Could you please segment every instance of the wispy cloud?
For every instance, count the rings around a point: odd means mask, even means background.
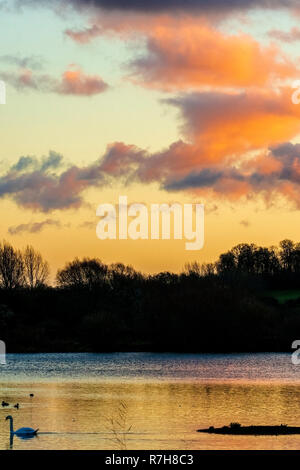
[[[85,221],[80,224],[79,224],[78,228],[91,229],[95,229],[96,227],[96,221],[92,222],[93,221]]]
[[[59,168],[62,163],[63,157],[62,155],[54,151],[50,150],[48,156],[44,156],[40,160],[33,156],[21,156],[17,162],[17,163],[11,166],[10,171],[15,172],[21,172],[30,169],[38,170],[42,172],[45,172],[50,169],[55,169]]]
[[[32,234],[41,232],[44,229],[50,226],[53,226],[57,228],[61,228],[61,224],[58,220],[50,219],[46,219],[46,220],[39,222],[34,222],[25,224],[21,224],[16,226],[12,226],[8,228],[8,231],[10,235],[19,235],[23,233],[30,233]]]
[[[35,90],[40,92],[55,93],[63,95],[88,96],[96,95],[104,92],[109,88],[108,84],[98,75],[89,75],[83,72],[79,67],[72,64],[68,68],[62,75],[61,79],[58,80],[46,74],[35,74],[31,69],[23,69],[15,71],[3,72],[0,73],[1,78],[18,90]]]
[[[10,55],[6,54],[8,55],[1,55],[0,58],[0,62],[3,62],[9,65],[17,66],[23,69],[26,69],[39,70],[43,67],[44,63],[44,59],[38,56],[23,56],[23,57],[19,55]]]
[[[292,43],[300,40],[300,30],[298,27],[294,27],[289,31],[281,31],[283,30],[274,29],[269,32],[269,36],[274,39],[284,42],[288,43]]]
[[[242,220],[241,219],[240,224],[246,228],[248,228],[250,226],[250,222],[247,220]]]

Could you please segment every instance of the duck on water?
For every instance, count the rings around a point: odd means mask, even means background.
[[[196,431],[199,432],[210,433],[217,434],[243,435],[281,435],[300,434],[300,427],[295,427],[282,424],[278,426],[243,426],[239,423],[232,423],[228,426],[224,426],[220,428],[215,428],[213,425],[206,429],[200,429]]]

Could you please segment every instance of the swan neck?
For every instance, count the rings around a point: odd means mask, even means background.
[[[14,433],[13,426],[13,418],[10,418],[10,433],[13,434]]]

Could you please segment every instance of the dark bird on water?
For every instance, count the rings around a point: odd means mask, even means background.
[[[2,407],[5,407],[9,406],[9,403],[5,402],[6,401],[2,401]]]
[[[19,409],[19,403],[18,403],[14,405],[14,408]]]
[[[33,393],[30,393],[30,396],[31,398],[35,396],[34,395]]]

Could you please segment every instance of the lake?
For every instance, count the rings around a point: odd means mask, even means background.
[[[0,449],[161,449],[189,450],[198,449],[300,449],[300,436],[227,436],[197,433],[197,429],[212,426],[218,427],[236,422],[246,425],[271,425],[284,424],[300,426],[300,365],[292,365],[291,354],[272,353],[264,354],[186,354],[124,353],[84,354],[7,354],[7,365],[0,365],[0,399],[11,404],[6,408],[0,407]],[[13,416],[15,429],[25,426],[39,428],[40,434],[33,439],[23,440],[17,437],[10,441],[8,421],[4,419],[9,414]],[[20,406],[19,410],[12,407],[17,402]]]

